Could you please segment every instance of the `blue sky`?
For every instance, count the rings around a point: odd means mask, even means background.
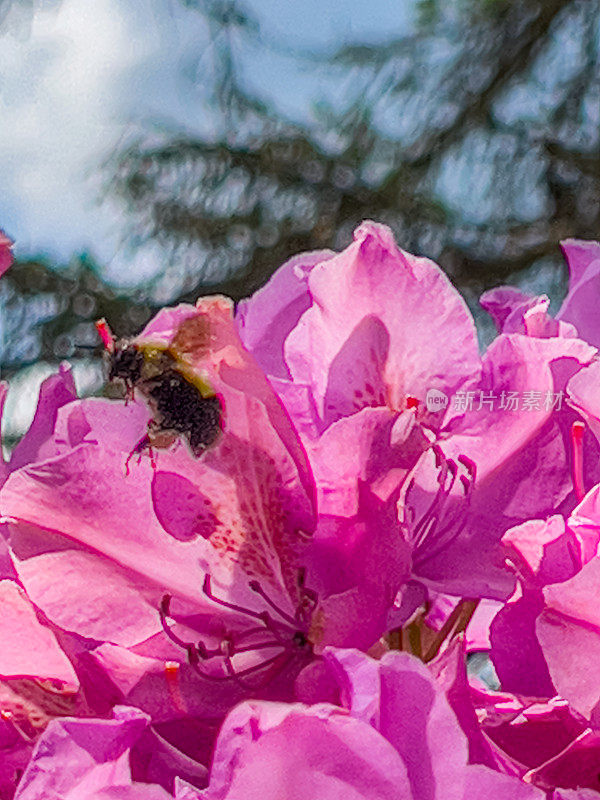
[[[73,254],[86,250],[104,265],[108,277],[125,284],[160,270],[163,253],[153,245],[136,254],[126,251],[124,210],[105,199],[102,164],[117,145],[150,120],[170,121],[192,131],[210,130],[210,117],[202,110],[201,89],[180,74],[200,57],[198,73],[210,69],[206,30],[202,18],[173,0],[36,0],[33,18],[23,16],[17,4],[0,29],[0,225],[17,241],[16,252],[20,256],[44,254],[57,263],[66,263]],[[324,50],[354,39],[378,41],[411,25],[412,0],[374,0],[369,5],[355,0],[252,0],[251,5],[268,39],[289,41],[292,35],[296,47]],[[286,115],[301,118],[310,112],[310,104],[328,91],[326,76],[309,72],[304,64],[264,49],[250,48],[243,54],[244,78],[264,96],[275,102]]]

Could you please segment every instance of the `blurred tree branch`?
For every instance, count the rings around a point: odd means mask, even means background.
[[[514,280],[542,261],[560,268],[559,239],[570,236],[596,238],[600,227],[600,147],[597,110],[600,106],[598,4],[587,0],[448,0],[420,0],[418,27],[398,31],[385,42],[348,42],[332,54],[301,53],[294,42],[267,45],[280,54],[287,50],[338,84],[335,100],[315,106],[314,118],[299,122],[288,119],[247,84],[240,54],[245,42],[267,47],[257,18],[235,0],[180,0],[205,17],[212,44],[195,71],[216,124],[212,136],[194,136],[160,125],[133,139],[104,165],[111,175],[108,188],[126,207],[133,240],[141,244],[157,243],[164,249],[167,268],[157,280],[120,296],[102,281],[101,273],[85,259],[70,271],[56,271],[41,263],[16,264],[4,279],[2,303],[5,311],[4,375],[40,358],[53,362],[74,354],[74,345],[95,342],[91,320],[105,314],[120,335],[137,330],[164,302],[191,301],[204,292],[225,292],[237,300],[257,289],[284,260],[299,251],[347,245],[354,226],[367,217],[391,224],[402,247],[437,259],[460,287],[472,295],[499,282]]]

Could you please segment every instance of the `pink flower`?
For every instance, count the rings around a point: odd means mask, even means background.
[[[335,563],[351,570],[356,552],[353,530],[368,506],[382,508],[398,500],[403,547],[388,525],[379,540],[399,549],[396,560],[383,560],[390,565],[389,587],[406,569],[407,549],[412,552],[412,579],[432,590],[459,595],[507,598],[515,582],[504,564],[499,540],[507,529],[534,516],[574,507],[568,437],[575,413],[548,405],[547,398],[562,397],[569,378],[593,359],[596,351],[566,327],[546,324],[547,301],[511,295],[489,299],[501,319],[526,304],[528,325],[508,327],[524,335],[500,336],[480,363],[472,319],[462,300],[436,265],[398,250],[387,227],[368,222],[356,229],[354,243],[340,254],[308,253],[285,264],[256,296],[241,303],[236,319],[244,342],[264,368],[299,431],[310,458],[318,490],[319,521],[314,541]],[[428,390],[440,391],[453,401],[462,391],[470,405],[463,410],[429,411],[425,403]],[[539,399],[526,412],[498,406],[511,393]],[[585,480],[588,486],[600,477],[589,466],[595,464],[592,445]],[[410,603],[404,602],[395,624],[411,612]],[[494,411],[488,405],[490,396],[497,402]]]
[[[67,364],[61,364],[57,373],[44,380],[41,385],[34,418],[29,428],[13,450],[10,458],[6,463],[0,448],[0,488],[11,472],[33,461],[43,458],[44,446],[52,436],[58,412],[61,407],[75,400],[77,396],[71,371]],[[0,421],[9,386],[6,383],[0,382]]]
[[[546,700],[521,694],[511,694],[507,691],[491,692],[475,676],[466,677],[464,649],[457,639],[448,648],[429,665],[438,682],[443,688],[469,742],[470,762],[484,764],[511,775],[517,775],[525,781],[551,793],[554,787],[569,787],[584,786],[598,788],[597,763],[599,736],[579,714],[561,697],[553,696]],[[519,653],[516,648],[513,657],[527,659],[527,641]]]
[[[60,647],[54,634],[37,620],[35,610],[17,583],[11,580],[0,580],[0,602],[2,609],[0,620],[0,719],[0,797],[12,797],[18,779],[29,759],[35,742],[50,720],[66,713],[85,712],[85,705],[78,693],[79,683],[73,667]]]
[[[38,743],[17,790],[14,800],[40,800],[44,798],[55,800],[71,800],[71,798],[107,800],[170,800],[172,795],[159,786],[132,781],[131,769],[129,761],[132,748],[141,739],[150,719],[138,710],[122,707],[115,709],[113,719],[84,719],[68,718],[52,721]]]
[[[506,599],[514,587],[514,576],[506,567],[500,541],[507,529],[536,516],[574,507],[576,501],[573,490],[569,432],[575,414],[566,407],[565,385],[571,374],[593,358],[595,351],[577,339],[541,339],[505,333],[494,341],[484,356],[482,376],[466,396],[464,408],[449,411],[434,446],[421,456],[402,495],[400,509],[407,540],[413,544],[413,576],[434,591],[460,596]],[[530,396],[535,400],[529,408],[509,405],[511,395],[519,402]],[[561,408],[546,400],[561,397]],[[595,468],[593,460],[587,459],[588,466]]]
[[[257,295],[241,303],[236,317],[243,341],[266,371],[301,431],[318,434],[337,420],[369,407],[383,407],[395,417],[408,409],[434,426],[437,417],[428,413],[425,404],[427,391],[434,388],[449,394],[478,376],[480,367],[474,323],[465,303],[439,268],[430,260],[413,256],[397,248],[391,232],[386,226],[366,221],[354,232],[354,242],[340,254],[310,253],[286,263]],[[446,343],[440,352],[440,340]]]
[[[295,676],[328,644],[369,646],[385,631],[386,613],[404,576],[401,542],[391,503],[365,504],[353,519],[354,565],[342,575],[334,569],[322,569],[310,535],[315,526],[315,492],[310,464],[288,416],[256,362],[242,347],[232,322],[231,305],[220,297],[160,312],[138,339],[165,344],[184,328],[191,337],[189,362],[221,397],[225,408],[222,437],[200,458],[193,458],[184,444],[157,453],[155,470],[147,457],[125,474],[125,460],[145,431],[150,413],[144,404],[93,399],[68,403],[59,409],[53,436],[43,444],[39,459],[12,472],[0,494],[0,507],[10,530],[10,553],[18,576],[30,598],[55,626],[71,635],[74,662],[95,710],[108,710],[115,702],[136,705],[151,714],[158,733],[204,762],[218,721],[234,703],[251,694],[282,699],[293,698]],[[349,470],[361,469],[357,453]]]
[[[325,800],[350,797],[362,800],[482,800],[488,796],[517,800],[544,800],[543,791],[481,765],[468,764],[466,740],[445,697],[423,665],[405,653],[389,653],[377,662],[356,651],[329,649],[325,658],[340,692],[341,707],[325,703],[310,706],[254,702],[241,704],[230,713],[221,729],[212,764],[209,787],[200,793],[181,787],[177,796],[189,800],[231,800],[238,798],[269,800]]]
[[[566,338],[577,338],[577,331],[573,325],[552,318],[548,313],[550,301],[546,295],[535,296],[529,295],[513,287],[508,286],[493,289],[486,292],[480,297],[480,304],[490,315],[494,321],[499,333],[515,333],[542,338],[549,338],[558,336]]]
[[[297,580],[301,566],[297,559],[309,538],[314,514],[310,468],[292,426],[265,378],[237,341],[228,303],[218,299],[161,313],[144,333],[156,340],[174,330],[186,319],[210,321],[209,351],[203,360],[203,370],[226,404],[225,430],[219,443],[201,459],[194,459],[183,446],[159,453],[156,471],[146,457],[125,476],[125,459],[143,433],[150,414],[144,404],[92,400],[68,404],[60,410],[52,441],[46,443],[45,460],[27,464],[11,474],[0,496],[1,512],[10,520],[10,547],[16,570],[31,599],[55,625],[86,640],[82,666],[110,676],[115,686],[103,693],[116,699],[131,698],[165,721],[187,713],[217,715],[246,693],[240,681],[228,679],[229,656],[224,652],[206,661],[206,670],[223,681],[195,680],[184,649],[174,641],[204,642],[211,652],[224,646],[228,636],[246,638],[236,659],[235,673],[269,661],[276,672],[299,658],[303,664],[306,652],[296,645],[289,624],[307,596]],[[164,662],[181,662],[180,688],[174,689]],[[162,596],[170,595],[169,619],[160,620]],[[32,551],[24,542],[37,542]],[[269,622],[260,618],[268,610]]]
[[[10,239],[0,230],[0,276],[6,272],[11,265],[13,260],[11,249],[12,243]]]
[[[570,274],[568,294],[554,320],[548,313],[549,300],[547,296],[531,296],[513,287],[499,287],[483,294],[480,303],[492,317],[500,333],[519,333],[544,338],[557,336],[571,338],[578,336],[595,347],[600,346],[600,332],[596,302],[600,285],[600,243],[569,238],[560,244],[568,264]]]
[[[583,581],[583,576],[594,569],[600,537],[600,526],[591,520],[595,519],[594,505],[599,489],[597,485],[575,509],[566,522],[559,514],[544,520],[531,520],[507,532],[503,540],[509,561],[513,564],[520,580],[519,589],[493,621],[491,630],[492,658],[503,686],[508,691],[542,697],[551,697],[557,692],[566,697],[551,676],[546,654],[541,646],[540,627],[544,624],[540,616],[549,613],[547,596],[562,596],[574,582]],[[566,653],[566,639],[560,651]]]
[[[596,679],[596,660],[600,651],[600,618],[598,614],[600,562],[596,548],[593,555],[582,568],[568,580],[546,586],[543,591],[544,603],[536,625],[536,633],[553,682],[561,696],[568,700],[577,711],[592,721],[594,727],[598,726],[598,710],[600,706],[600,680]],[[600,484],[590,491],[572,515],[570,525],[577,539],[590,539],[596,543],[600,537]]]
[[[574,325],[578,332],[580,337],[595,346],[600,348],[600,326],[598,320],[597,305],[596,301],[600,286],[600,243],[573,239],[569,239],[560,243],[569,267],[570,276],[568,293],[557,315],[557,319]]]

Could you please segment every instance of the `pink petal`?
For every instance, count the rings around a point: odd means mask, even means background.
[[[514,287],[507,286],[496,288],[484,293],[480,299],[480,304],[493,318],[499,333],[518,333],[540,338],[560,337],[571,338],[577,337],[577,331],[573,325],[553,319],[548,313],[550,301],[546,295],[534,296],[522,292]]]
[[[26,587],[29,596],[53,622],[65,630],[90,638],[128,646],[147,639],[161,629],[158,612],[162,590],[141,579],[135,572],[123,569],[99,555],[81,550],[67,549],[20,560],[14,559],[19,578]]]
[[[512,286],[502,286],[490,290],[481,295],[479,302],[492,318],[496,326],[498,333],[523,333],[523,316],[525,312],[539,302],[540,298],[526,293]]]
[[[526,775],[525,779],[547,789],[551,789],[556,786],[580,790],[585,787],[600,791],[600,776],[598,770],[598,763],[600,755],[600,732],[589,730],[584,732],[559,754]],[[587,798],[586,794],[579,796],[575,794],[576,800],[583,800]]]
[[[571,578],[596,552],[600,538],[600,530],[590,535],[565,525],[564,518],[559,515],[555,515],[545,520],[531,520],[510,529],[503,537],[502,542],[512,560],[527,577],[541,585],[560,582]]]
[[[598,800],[598,793],[591,789],[556,789],[552,796],[551,800]]]
[[[506,691],[521,695],[549,698],[557,692],[552,682],[547,663],[536,633],[536,622],[544,607],[542,595],[539,590],[526,589],[522,596],[515,594],[498,613],[492,623],[490,632],[491,650],[490,655],[502,687]]]
[[[403,410],[408,395],[424,402],[428,388],[452,391],[479,373],[479,356],[474,325],[467,307],[441,270],[427,259],[412,256],[398,249],[388,227],[366,221],[355,231],[353,244],[337,256],[313,268],[308,279],[313,304],[289,335],[285,345],[285,357],[294,381],[311,386],[320,416],[327,424],[356,407],[387,404],[395,410]],[[447,343],[441,358],[437,343],[441,337]]]
[[[127,480],[123,474],[125,454],[121,451],[103,450],[92,444],[81,444],[67,454],[15,471],[3,489],[2,508],[5,514],[19,521],[11,524],[11,545],[18,558],[16,562],[22,580],[48,616],[83,635],[122,642],[142,641],[160,629],[158,610],[162,595],[167,592],[207,610],[208,602],[202,591],[203,571],[199,564],[208,561],[210,545],[201,537],[193,542],[181,542],[167,533],[154,514],[151,490],[153,472],[150,464],[143,462],[132,470]],[[46,566],[49,559],[78,598],[80,605],[66,603],[67,591]],[[49,520],[59,536],[46,530]]]
[[[596,557],[583,567],[581,571],[568,581],[548,586],[544,590],[546,606],[537,621],[536,630],[553,681],[560,695],[569,701],[575,709],[588,718],[600,699],[600,683],[589,676],[595,676],[600,655],[600,559]]]
[[[310,307],[311,301],[308,289],[308,277],[311,271],[316,265],[333,257],[335,253],[329,250],[306,252],[288,260],[278,269],[266,284],[249,298],[241,301],[236,308],[236,321],[242,342],[248,351],[252,353],[263,370],[271,378],[289,378],[289,371],[284,360],[284,343],[287,336],[295,326],[303,313]]]
[[[481,765],[472,765],[467,769],[464,800],[488,800],[492,798],[496,800],[546,800],[546,793],[539,788],[524,783],[520,780],[509,775],[503,775],[496,771]]]
[[[68,364],[61,364],[57,373],[44,380],[40,387],[38,403],[34,417],[30,427],[21,440],[13,450],[10,461],[10,471],[13,471],[39,458],[40,450],[44,444],[52,435],[59,409],[77,398],[72,372]]]
[[[343,701],[353,716],[373,726],[394,746],[406,765],[414,798],[428,797],[432,800],[452,800],[463,797],[464,776],[467,759],[467,741],[442,691],[435,684],[426,666],[406,653],[386,653],[380,661],[373,660],[358,651],[327,649],[326,658],[339,675]]]
[[[448,701],[468,741],[469,755],[469,763],[485,764],[494,768],[499,765],[488,739],[485,736],[477,718],[468,680],[466,666],[466,659],[467,653],[464,640],[457,638],[438,656],[431,662],[428,666],[438,685],[445,693]]]
[[[458,534],[438,543],[434,530],[420,546],[418,554],[418,575],[434,582],[437,591],[460,596],[484,596],[503,599],[512,591],[513,580],[505,566],[498,542],[508,528],[533,517],[554,513],[571,491],[570,465],[561,429],[550,408],[508,410],[498,407],[502,392],[517,392],[522,397],[527,390],[553,394],[557,390],[553,372],[556,364],[565,361],[580,365],[579,358],[588,358],[588,347],[578,340],[564,339],[536,339],[515,335],[502,335],[493,342],[486,354],[482,379],[478,389],[498,399],[492,411],[484,404],[480,410],[476,399],[471,410],[454,411],[449,415],[439,444],[447,457],[456,461],[464,454],[477,465],[477,476],[466,523]],[[439,470],[430,454],[424,454],[415,472],[415,481],[422,495],[418,503],[427,508],[436,489]],[[457,512],[462,491],[455,485],[454,493],[444,513]]]
[[[570,380],[567,386],[567,391],[570,403],[585,419],[596,438],[600,443],[600,394],[597,389],[600,384],[600,361],[595,361],[578,371]]]
[[[13,259],[11,251],[12,243],[10,239],[0,230],[0,276],[6,272],[12,263]]]
[[[558,697],[541,702],[529,697],[523,697],[497,692],[472,690],[482,731],[486,739],[496,746],[497,754],[503,758],[505,771],[522,776],[530,769],[538,767],[559,755],[564,749],[569,747],[586,728],[582,718],[570,709],[567,702]]]
[[[570,270],[569,291],[557,315],[557,319],[572,323],[576,328],[580,337],[595,346],[600,346],[600,325],[598,317],[597,300],[600,284],[600,244],[596,242],[570,239],[560,243]]]
[[[0,641],[2,645],[0,652],[0,675],[5,678],[9,677],[26,677],[57,681],[74,691],[78,688],[78,680],[72,665],[59,646],[53,633],[38,621],[34,609],[24,592],[13,580],[1,580],[0,585],[0,606],[2,610],[0,617]]]
[[[101,673],[110,680],[113,691],[113,701],[138,707],[151,716],[156,726],[168,727],[168,737],[201,763],[209,763],[216,728],[227,712],[237,703],[248,698],[248,689],[231,681],[212,682],[202,680],[188,664],[180,663],[176,673],[173,672],[173,661],[167,671],[168,659],[157,649],[152,656],[139,654],[125,648],[108,644],[104,644],[92,651],[86,659],[86,665],[92,680]],[[254,691],[254,695],[292,699],[292,684],[294,676],[288,674],[284,679],[287,683],[287,695],[282,689],[280,682]]]
[[[147,717],[137,710],[123,707],[115,710],[115,719],[64,719],[52,721],[38,743],[28,766],[19,785],[15,800],[40,800],[45,797],[54,800],[73,800],[77,798],[96,798],[104,800],[169,800],[169,795],[159,787],[132,783],[129,762],[129,751],[144,731],[149,721]]]
[[[212,800],[296,800],[395,800],[400,797],[412,800],[413,796],[407,782],[405,769],[395,750],[369,725],[351,717],[338,708],[324,704],[311,706],[274,704],[254,702],[239,705],[227,717],[221,730],[214,754],[209,788],[199,793],[197,797]],[[181,791],[179,797],[187,797]]]
[[[197,342],[191,334],[186,360],[198,374],[206,377],[224,403],[224,432],[219,443],[208,451],[202,461],[196,461],[196,474],[205,466],[221,479],[220,490],[209,495],[222,499],[221,510],[242,508],[235,525],[241,522],[250,528],[249,534],[238,540],[237,530],[226,535],[235,539],[229,550],[223,543],[222,554],[236,553],[243,543],[250,563],[250,543],[260,550],[251,557],[256,565],[273,563],[273,557],[283,566],[283,576],[261,575],[255,576],[267,580],[274,590],[282,578],[286,590],[293,596],[296,590],[294,569],[286,567],[284,552],[290,552],[301,544],[297,531],[310,532],[314,527],[314,483],[307,457],[288,416],[263,373],[249,353],[243,348],[233,322],[231,304],[222,297],[200,299],[196,309],[182,306],[161,312],[140,336],[140,341],[158,335],[172,338],[178,336],[182,322],[195,327]],[[206,480],[196,477],[196,485],[203,486]],[[167,519],[157,504],[157,514]],[[211,538],[215,545],[220,536]],[[227,495],[235,494],[227,503]],[[203,494],[210,494],[208,485]],[[193,499],[191,514],[196,507]]]
[[[7,462],[5,462],[2,444],[1,431],[0,434],[0,487],[3,485],[9,473],[9,467]],[[4,407],[8,391],[8,384],[4,382],[0,382],[0,425],[1,427]]]

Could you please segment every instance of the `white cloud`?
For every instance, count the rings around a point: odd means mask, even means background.
[[[0,34],[0,222],[17,241],[17,254],[45,253],[58,261],[66,261],[73,252],[89,250],[106,265],[119,250],[124,229],[121,209],[97,206],[101,185],[101,165],[133,122],[149,115],[181,117],[190,106],[178,81],[178,53],[173,44],[189,38],[202,22],[195,14],[184,36],[179,36],[178,23],[168,12],[168,6],[110,0],[65,0],[40,7],[33,16],[28,37],[6,21]],[[153,258],[135,268],[150,272],[158,266]],[[126,281],[122,256],[114,276]],[[152,11],[161,8],[160,17]]]
[[[172,122],[192,131],[210,130],[213,123],[203,104],[203,92],[210,79],[212,61],[203,16],[172,0],[14,0],[8,18],[0,19],[0,223],[17,242],[16,255],[46,255],[59,264],[67,262],[73,253],[88,251],[105,267],[107,276],[124,283],[146,278],[160,270],[165,262],[159,247],[150,245],[134,255],[122,245],[126,234],[124,209],[108,204],[97,207],[103,181],[102,164],[117,144],[146,121]],[[299,45],[319,47],[356,36],[383,37],[391,26],[404,26],[413,0],[377,0],[369,8],[355,0],[310,0],[309,6],[277,0],[249,0],[269,38],[288,39]],[[247,81],[286,112],[302,117],[309,114],[310,103],[323,91],[323,73],[312,74],[288,59],[258,47],[245,50],[241,63]],[[195,62],[200,74],[197,86],[185,71]]]

